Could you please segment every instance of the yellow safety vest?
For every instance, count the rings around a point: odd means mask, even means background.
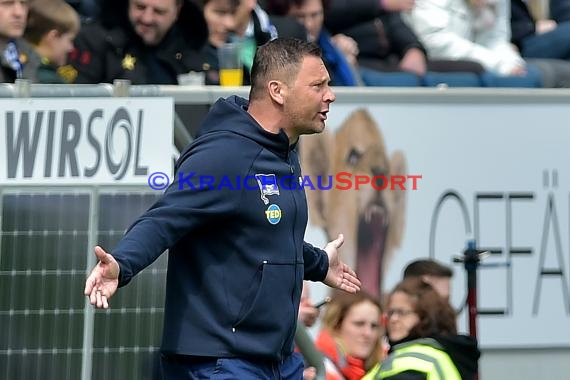
[[[462,380],[460,375],[455,365],[447,353],[441,349],[441,345],[432,339],[419,339],[397,345],[389,356],[382,362],[369,371],[362,380],[382,380],[406,371],[417,371],[425,374],[427,380]]]

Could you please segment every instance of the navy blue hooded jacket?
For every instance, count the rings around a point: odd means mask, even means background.
[[[183,152],[176,166],[176,178],[160,200],[134,223],[112,253],[120,266],[119,286],[125,286],[133,276],[150,264],[165,250],[169,248],[165,312],[162,351],[187,355],[221,357],[245,357],[279,360],[292,352],[303,279],[323,281],[328,269],[328,257],[324,251],[304,242],[308,214],[305,193],[299,189],[300,166],[295,146],[291,146],[285,133],[274,134],[266,131],[247,113],[247,100],[237,97],[218,100],[206,118],[195,141]]]

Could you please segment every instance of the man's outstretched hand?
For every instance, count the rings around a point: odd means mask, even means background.
[[[340,233],[336,240],[330,242],[324,247],[329,259],[329,268],[325,280],[322,282],[331,287],[340,289],[349,293],[355,293],[359,291],[362,283],[358,279],[355,272],[346,264],[341,261],[338,250],[342,245],[344,241],[344,236]]]
[[[101,247],[96,246],[94,250],[99,261],[86,280],[84,294],[89,297],[90,303],[98,308],[109,308],[108,299],[111,298],[118,288],[118,281],[120,269],[119,265],[112,255],[107,253]]]

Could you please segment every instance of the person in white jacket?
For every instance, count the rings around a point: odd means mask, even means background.
[[[522,82],[514,85],[521,86],[537,87],[541,86],[541,75],[539,70],[532,65],[528,65],[515,48],[510,42],[510,7],[508,1],[504,0],[416,0],[415,6],[411,11],[404,13],[404,18],[419,37],[431,59],[473,60],[479,63],[495,77],[506,77],[510,76],[519,77]]]

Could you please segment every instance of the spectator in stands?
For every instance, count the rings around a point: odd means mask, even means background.
[[[334,44],[330,34],[323,28],[324,14],[322,0],[268,0],[267,3],[268,8],[273,14],[286,15],[296,18],[306,28],[309,40],[318,43],[323,51],[323,59],[331,77],[332,85],[339,86],[353,86],[358,85],[361,81],[361,77],[354,60],[350,61],[354,56],[354,51],[349,56],[340,50],[338,46]],[[354,49],[357,49],[356,44],[353,40],[354,45]]]
[[[66,83],[73,82],[75,78],[65,76],[75,72],[71,70],[65,70],[64,66],[67,61],[68,54],[73,50],[73,41],[80,28],[79,16],[73,8],[63,0],[35,0],[30,3],[28,21],[24,36],[26,40],[32,44],[35,50],[41,58],[41,62],[37,72],[37,82],[42,83]]]
[[[273,39],[277,38],[277,29],[270,21],[266,12],[258,5],[256,0],[202,0],[203,7],[210,34],[209,44],[206,48],[208,63],[211,69],[208,73],[207,84],[219,84],[217,49],[226,42],[238,43],[240,47],[240,57],[244,70],[244,85],[250,85],[250,73],[255,53],[258,47]]]
[[[323,59],[331,76],[332,84],[336,86],[353,86],[364,84],[372,86],[381,84],[380,74],[373,70],[359,67],[357,59],[358,51],[358,44],[351,38],[341,34],[331,36],[324,28],[324,0],[267,0],[267,6],[273,14],[284,14],[295,18],[306,27],[309,40],[317,42],[323,51]],[[416,74],[409,74],[407,80],[415,85],[419,84]]]
[[[443,297],[449,301],[451,284],[450,284],[453,273],[451,268],[442,264],[435,260],[431,259],[419,259],[411,262],[404,268],[403,279],[414,278],[418,278],[429,284]]]
[[[284,36],[302,39],[306,39],[306,32],[296,21],[277,18],[270,18],[264,10],[258,5],[256,0],[201,0],[205,18],[209,28],[209,44],[204,48],[209,68],[207,73],[206,84],[218,85],[219,81],[217,49],[223,44],[227,42],[239,43],[241,47],[241,52],[240,56],[244,69],[243,81],[245,85],[250,85],[250,72],[252,67],[254,55],[258,47],[277,37],[279,32],[272,22],[278,22],[281,29],[285,31]]]
[[[357,1],[330,1],[330,7],[326,8],[325,25],[334,34],[342,33],[351,37],[358,42],[359,50],[359,58],[362,65],[376,68],[382,71],[402,71],[416,73],[419,77],[427,72],[427,59],[424,47],[407,25],[403,23],[398,12],[382,10],[381,1],[375,0],[359,0]],[[414,2],[401,2],[392,1],[394,10],[402,8],[407,10]]]
[[[203,9],[204,17],[206,21],[209,33],[208,38],[208,42],[213,48],[217,48],[229,41],[230,34],[235,29],[236,23],[236,18],[235,14],[240,1],[241,0],[202,0],[201,3]]]
[[[333,294],[325,312],[322,322],[323,326],[316,339],[316,346],[336,367],[328,370],[332,373],[340,373],[345,380],[359,380],[382,358],[382,338],[384,333],[381,321],[382,309],[379,301],[364,291],[355,294],[343,294],[337,291]]]
[[[197,5],[190,0],[115,0],[102,3],[101,23],[89,23],[83,26],[75,42],[75,48],[70,55],[70,63],[77,72],[76,83],[112,83],[114,79],[128,79],[134,84],[178,84],[177,75],[193,71],[198,72],[204,70],[205,58],[199,52],[207,41],[208,31],[202,12]]]
[[[219,85],[219,79],[218,48],[229,41],[230,33],[234,30],[236,23],[235,16],[236,10],[240,0],[201,0],[200,4],[202,7],[203,14],[208,28],[208,43],[203,47],[203,52],[207,66],[205,83],[208,85]],[[244,84],[250,84],[247,80]]]
[[[365,380],[375,380],[408,379],[424,380],[436,378],[448,380],[471,380],[477,372],[480,353],[475,338],[457,334],[455,311],[446,300],[442,297],[428,284],[417,278],[410,278],[404,280],[397,285],[388,297],[386,314],[387,318],[387,333],[391,347],[388,356],[370,372],[366,375]]]
[[[28,2],[25,0],[9,0],[5,1],[0,1],[0,83],[12,83],[17,79],[28,79],[35,82],[37,69],[40,63],[40,59],[29,44],[22,38],[26,27],[28,11]]]
[[[370,86],[389,86],[393,85],[404,86],[419,86],[429,82],[424,76],[425,71],[411,72],[402,71],[395,73],[382,72],[382,68],[372,69],[360,64],[359,44],[352,38],[341,33],[331,36],[323,27],[325,7],[330,1],[316,0],[268,0],[268,9],[275,13],[285,13],[298,19],[307,29],[310,39],[315,41],[322,47],[325,62],[331,75],[333,85],[342,86],[353,86],[362,84]],[[439,77],[442,81],[453,80],[466,86],[479,85],[478,76],[466,73],[459,75],[450,75],[446,78]],[[418,63],[416,53],[420,51],[411,50],[408,58],[412,61]],[[435,74],[430,73],[428,78],[436,80]],[[466,77],[466,81],[460,81]]]
[[[472,60],[484,66],[490,72],[483,77],[486,86],[492,86],[542,87],[542,81],[541,73],[537,67],[527,64],[510,43],[509,34],[509,5],[504,1],[484,0],[416,0],[416,5],[411,11],[406,13],[406,20],[420,38],[428,53],[433,59]],[[505,76],[510,79],[504,81]]]
[[[511,0],[511,40],[518,48],[522,57],[535,64],[544,71],[544,87],[570,87],[570,21],[557,24],[555,20],[545,19],[535,21],[525,1],[521,0]]]
[[[450,86],[480,86],[480,81],[478,75],[484,71],[483,67],[478,63],[468,60],[447,60],[435,59],[427,54],[424,47],[416,35],[407,24],[403,22],[400,11],[410,10],[414,5],[414,0],[335,0],[329,2],[329,6],[325,8],[325,26],[334,34],[342,33],[354,39],[358,44],[358,61],[361,67],[365,67],[392,74],[385,76],[386,85],[414,85],[406,81],[407,77],[398,76],[397,73],[413,73],[420,77],[420,85],[432,86],[444,83]]]

